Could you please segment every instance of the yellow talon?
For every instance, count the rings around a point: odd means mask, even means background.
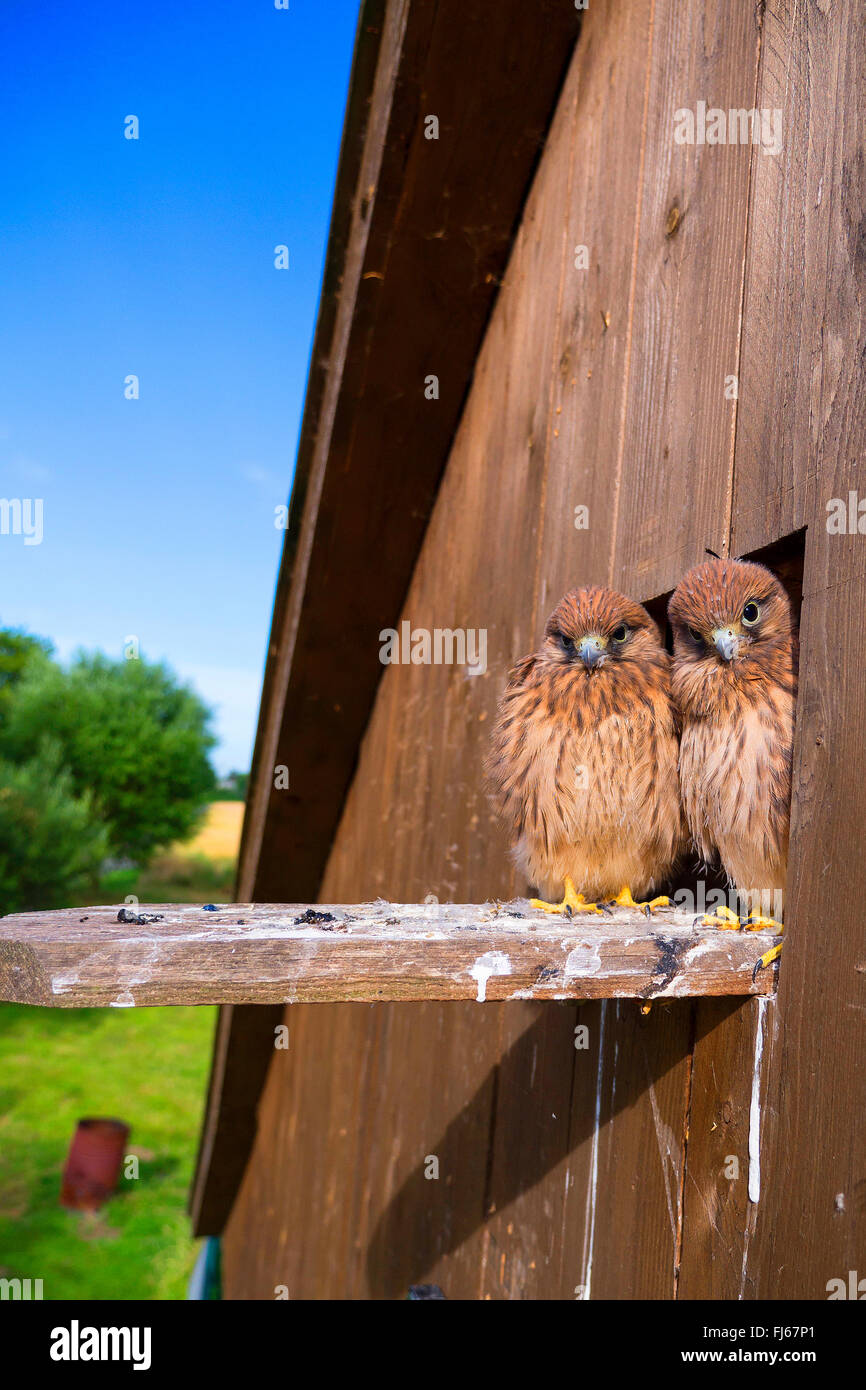
[[[759,958],[753,970],[753,982],[761,969],[765,968],[780,957],[784,943],[779,941]],[[780,935],[784,930],[783,925],[771,918],[751,917],[746,925],[748,930],[756,930],[762,928],[774,928]]]
[[[775,930],[779,935],[784,931],[783,924],[771,918],[758,915],[752,915],[743,919],[741,924],[743,930]]]
[[[742,919],[729,909],[720,905],[712,915],[704,915],[700,924],[707,926],[715,926],[722,930],[744,930],[748,931],[773,930],[780,935],[784,929],[783,925],[774,919],[757,914],[752,914]],[[753,971],[753,981],[761,969],[765,968],[780,957],[783,943],[778,942],[758,959]]]
[[[670,906],[670,899],[666,896],[660,896],[645,902],[636,902],[633,897],[629,886],[625,884],[616,898],[612,900],[612,905],[652,912],[657,906]]]
[[[783,942],[778,942],[760,957],[753,970],[753,981],[761,969],[765,968],[777,959],[778,959],[782,951]]]
[[[566,877],[564,883],[564,897],[561,903],[557,904],[548,903],[538,899],[532,899],[530,905],[536,909],[551,913],[562,913],[570,916],[577,912],[602,913],[597,904],[587,902],[583,894],[576,891],[573,882],[570,877]]]
[[[718,906],[713,914],[705,914],[700,922],[702,926],[716,926],[723,930],[739,930],[741,926],[740,917],[730,909],[724,906]]]

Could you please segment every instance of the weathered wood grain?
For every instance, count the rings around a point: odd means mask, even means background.
[[[476,1296],[491,1127],[497,1087],[502,1004],[480,1009],[473,1003],[418,1005],[383,1005],[374,1011],[381,1016],[376,1065],[377,1090],[367,1110],[367,1143],[353,1147],[364,1181],[363,1258],[351,1287],[359,1297],[405,1298],[409,1283],[437,1282],[449,1297]]]
[[[671,589],[708,544],[722,550],[728,536],[735,403],[725,398],[725,377],[736,373],[751,149],[679,145],[674,140],[674,111],[704,102],[726,108],[752,106],[761,38],[751,8],[710,5],[685,7],[663,0],[652,7],[641,153],[637,223],[633,231],[633,268],[629,293],[609,305],[610,325],[628,344],[612,470],[616,480],[614,515],[602,517],[609,550],[608,582],[643,601]],[[592,1206],[596,1239],[590,1286],[592,1298],[675,1298],[684,1232],[683,1207],[695,1026],[691,1005],[655,1008],[647,1020],[633,1008],[608,1004],[599,1076],[601,1105]],[[606,208],[608,221],[619,205]]]
[[[731,533],[733,553],[742,554],[808,525],[825,525],[827,500],[863,486],[863,453],[857,438],[863,411],[863,153],[864,47],[863,14],[854,0],[800,7],[791,0],[770,0],[763,9],[761,66],[757,106],[781,113],[782,148],[776,156],[756,156],[751,191]]]
[[[719,1172],[726,1154],[742,1155],[752,1088],[757,1025],[751,1007],[701,1003],[697,1017],[713,1029],[696,1047],[693,1126],[689,1149],[682,1296],[826,1299],[827,1281],[857,1267],[866,1239],[863,1162],[866,1145],[862,1104],[852,1103],[847,1081],[862,1075],[866,1054],[864,956],[862,827],[866,818],[863,740],[863,613],[866,590],[866,543],[860,534],[828,534],[827,505],[831,498],[866,493],[866,395],[862,365],[864,349],[864,92],[866,88],[862,17],[851,4],[800,6],[772,0],[764,8],[757,107],[782,113],[782,146],[778,155],[753,157],[730,545],[733,554],[747,553],[807,525],[790,865],[786,899],[787,940],[779,999],[767,1013],[759,1089],[762,1101],[761,1201],[747,1201],[743,1177],[733,1183]],[[823,924],[828,891],[835,898],[832,929]]]
[[[563,1238],[570,1186],[581,1179],[584,1142],[592,1131],[594,1110],[590,1097],[582,1108],[573,1093],[576,1062],[594,1074],[592,1020],[601,1006],[525,1004],[502,1007],[501,1053],[497,1065],[496,1105],[490,1138],[481,1259],[480,1297],[487,1299],[530,1299],[561,1296],[562,1266],[575,1253]],[[585,1050],[575,1051],[582,1040],[575,1031],[583,1021],[590,1030]]]
[[[757,1211],[749,1199],[750,1156],[749,1149],[753,1094],[757,1085],[758,1117],[764,1116],[772,1021],[753,1004],[720,999],[703,1001],[696,1009],[696,1031],[683,1196],[683,1245],[678,1287],[678,1298],[730,1300],[753,1296],[753,1285],[746,1282],[750,1240]],[[763,1167],[764,1184],[773,1179],[766,1163]]]
[[[767,5],[761,104],[782,109],[786,178],[765,174],[753,248],[755,281],[774,296],[776,334],[771,338],[758,310],[743,325],[753,345],[755,373],[743,420],[750,469],[743,477],[763,515],[780,528],[807,522],[790,866],[786,903],[790,920],[785,990],[778,1000],[778,1024],[768,1042],[768,1096],[764,1151],[765,1184],[746,1268],[752,1296],[827,1298],[828,1282],[862,1266],[866,1239],[866,1113],[861,1101],[866,1052],[866,925],[857,908],[866,890],[863,838],[866,809],[864,609],[866,605],[866,536],[828,531],[828,504],[832,498],[866,497],[866,314],[866,263],[863,210],[866,199],[866,57],[862,13],[851,3],[800,10],[779,2]],[[768,417],[759,434],[757,394],[769,382],[788,407]],[[734,534],[749,534],[755,513],[743,502]],[[832,929],[822,925],[822,905],[830,895],[835,901]]]
[[[142,911],[134,924],[117,920],[125,913],[106,908],[13,915],[0,919],[0,996],[5,1001],[67,1007],[400,1000],[640,998],[677,997],[694,994],[765,994],[773,989],[772,971],[751,978],[755,963],[775,938],[764,932],[740,933],[693,925],[692,917],[673,909],[658,909],[652,921],[632,910],[568,920],[533,910],[525,900],[508,904],[464,905],[439,904],[285,905],[224,905],[215,912],[184,905],[161,905]]]
[[[626,7],[604,0],[589,9],[575,57],[575,97],[569,151],[548,149],[557,163],[537,189],[541,205],[535,215],[543,223],[555,189],[567,181],[566,236],[553,350],[547,370],[549,398],[542,514],[533,593],[533,639],[540,638],[546,618],[566,589],[585,584],[610,582],[611,544],[621,482],[617,464],[627,383],[635,269],[635,245],[640,223],[653,5],[647,0]],[[536,293],[529,283],[522,290],[531,301]],[[583,269],[582,250],[589,263]]]
[[[256,1124],[258,1102],[274,1051],[275,1033],[284,1013],[281,1005],[266,1007],[240,1005],[219,1010],[214,1042],[214,1063],[209,1081],[207,1111],[212,1121],[203,1131],[189,1203],[198,1234],[219,1234],[227,1220],[243,1177]],[[211,1160],[216,1152],[220,1161],[214,1165]]]
[[[504,352],[493,342],[489,375],[497,381],[496,357],[516,362],[507,375],[519,385],[519,408],[494,396],[488,411],[486,454],[500,455],[519,481],[522,420],[529,418],[537,489],[520,491],[496,529],[506,536],[536,514],[529,498],[540,494],[534,556],[515,573],[507,552],[496,557],[495,567],[478,566],[471,582],[500,596],[486,607],[497,614],[497,688],[513,658],[537,645],[549,612],[562,593],[576,585],[609,580],[611,520],[617,513],[617,454],[625,390],[636,230],[639,224],[652,8],[650,0],[625,6],[601,0],[587,11],[575,57],[520,231],[535,255],[514,257],[505,290],[517,302],[506,325]],[[607,1236],[594,1225],[593,1172],[597,1178],[600,1040],[613,1012],[603,1003],[549,1009],[530,1004],[503,1008],[503,1057],[491,1138],[489,1203],[485,1212],[481,1297],[495,1299],[584,1297],[592,1284],[591,1247],[598,1236],[595,1258],[602,1258]],[[466,764],[484,750],[483,729],[467,728]],[[497,873],[498,836],[490,827],[485,852],[489,876]],[[531,617],[529,639],[519,648],[518,632]],[[507,416],[504,449],[498,443],[498,420]],[[538,324],[531,337],[515,330],[526,320]],[[541,378],[525,405],[522,388]],[[561,222],[565,232],[562,243],[552,240]]]
[[[683,107],[694,111],[699,101],[724,110],[753,107],[761,36],[752,6],[711,3],[692,7],[662,0],[655,7],[639,234],[636,242],[634,305],[612,306],[620,318],[631,309],[629,369],[618,470],[621,478],[613,544],[612,584],[643,600],[671,590],[708,545],[721,552],[728,538],[736,401],[726,396],[726,379],[737,374],[752,146],[679,144],[674,140],[675,112]]]

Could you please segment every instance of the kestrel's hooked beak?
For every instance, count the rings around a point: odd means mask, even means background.
[[[606,655],[606,643],[605,639],[595,634],[591,634],[580,639],[576,646],[577,653],[588,670],[599,664]]]
[[[721,627],[714,630],[711,635],[718,653],[728,663],[737,656],[741,638],[731,627]]]

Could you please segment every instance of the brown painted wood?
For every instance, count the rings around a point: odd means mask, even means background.
[[[609,580],[611,516],[616,515],[616,457],[626,379],[629,314],[604,320],[613,305],[629,304],[638,216],[652,6],[599,3],[587,12],[574,62],[525,216],[525,241],[535,249],[532,258],[515,256],[505,287],[524,302],[508,323],[504,357],[520,354],[507,380],[539,373],[527,406],[492,400],[488,413],[488,433],[506,416],[505,447],[494,434],[486,448],[512,474],[521,477],[522,409],[531,420],[529,457],[540,476],[541,500],[532,570],[528,562],[513,578],[508,549],[471,581],[500,596],[502,673],[513,658],[536,645],[548,613],[562,592],[576,584]],[[589,1194],[597,1161],[598,1050],[607,1006],[546,1009],[530,1005],[503,1010],[503,1044],[510,1083],[499,1085],[491,1144],[491,1208],[485,1213],[482,1298],[582,1298],[591,1280],[590,1248],[596,1234]],[[504,535],[534,507],[521,499],[495,533]],[[467,725],[468,748],[460,766],[477,766],[478,733]],[[532,611],[530,639],[518,647],[515,628]],[[492,836],[485,846],[492,873],[501,848]],[[588,527],[575,527],[577,506],[588,507]],[[524,318],[538,325],[531,337],[517,330]],[[586,246],[589,268],[578,268],[578,248]]]
[[[571,122],[565,245],[555,337],[548,372],[547,416],[540,421],[546,452],[542,520],[533,595],[533,640],[541,636],[546,618],[564,591],[579,584],[610,582],[612,524],[617,515],[620,479],[617,463],[627,380],[634,286],[635,244],[640,222],[653,4],[648,0],[626,7],[605,1],[588,11],[575,61],[575,108]],[[548,178],[552,187],[565,182],[565,154]],[[540,189],[536,217],[543,223],[551,188]],[[577,267],[578,249],[586,247],[589,269]],[[587,524],[576,526],[578,507],[587,508]]]
[[[741,401],[745,487],[754,489],[735,514],[734,537],[751,536],[756,514],[778,529],[808,522],[801,620],[801,658],[784,973],[777,1027],[769,1049],[769,1090],[762,1158],[765,1180],[748,1259],[748,1286],[757,1298],[826,1298],[828,1281],[862,1269],[866,1240],[866,1118],[859,1081],[866,1067],[866,930],[857,910],[866,886],[861,830],[866,820],[865,687],[866,538],[827,532],[827,503],[853,490],[866,497],[866,386],[862,366],[865,338],[866,262],[863,256],[863,207],[866,201],[865,150],[866,55],[861,11],[847,3],[805,10],[773,2],[766,7],[760,104],[783,109],[784,153],[780,170],[764,170],[756,189],[751,264],[755,294],[747,304],[743,338],[753,365],[752,388]],[[756,394],[761,353],[766,357],[759,389],[773,391],[779,409],[763,412]],[[829,897],[834,904],[834,929],[824,930],[819,916]]]
[[[282,1019],[282,1006],[250,1007],[242,1005],[220,1011],[214,1044],[215,1065],[210,1078],[207,1111],[213,1122],[203,1132],[190,1199],[190,1206],[196,1235],[217,1235],[224,1227],[242,1179],[256,1127],[258,1101],[273,1053],[276,1031]],[[220,1158],[216,1165],[211,1161],[216,1153]],[[256,1015],[251,1027],[250,1013]]]
[[[357,1289],[360,1297],[404,1298],[410,1283],[437,1282],[449,1297],[477,1296],[482,1219],[487,1179],[486,1166],[497,1081],[502,1005],[480,1011],[472,1004],[427,1004],[419,1006],[382,1006],[382,1032],[377,1051],[377,1089],[368,1110],[368,1141],[360,1153],[365,1195],[364,1248]]]
[[[594,1208],[595,1236],[589,1297],[596,1299],[670,1298],[674,1297],[680,1219],[679,1206],[689,1065],[691,1009],[687,1005],[654,1006],[649,1018],[642,1018],[635,1004],[607,1004],[601,1076],[601,1109],[598,1142],[596,1191],[589,1196]]]
[[[451,621],[487,628],[490,669],[485,678],[468,681],[452,670],[389,670],[367,737],[332,861],[332,872],[343,873],[370,860],[370,843],[361,831],[371,799],[379,802],[388,837],[387,857],[372,866],[383,892],[390,876],[408,864],[414,892],[506,891],[514,883],[505,841],[484,799],[482,765],[490,723],[509,664],[536,641],[533,576],[539,566],[547,457],[554,435],[554,379],[561,350],[561,304],[570,261],[568,168],[591,186],[611,146],[592,143],[597,168],[574,147],[576,130],[586,141],[607,100],[607,58],[596,46],[610,8],[604,6],[585,21],[584,35],[596,62],[574,61],[523,221],[405,610],[419,624],[441,622],[444,604]],[[456,1248],[438,1258],[431,1274],[457,1296],[499,1297],[521,1288],[548,1295],[560,1286],[551,1276],[550,1233],[557,1229],[556,1204],[564,1202],[565,1180],[551,1170],[570,1166],[564,1149],[573,1083],[573,1027],[566,1047],[557,1046],[563,1011],[509,1005],[501,1010],[499,1050],[491,1059],[490,1128],[486,1144],[468,1160],[459,1191],[459,1218],[444,1212],[442,1221],[461,1236]],[[550,1140],[513,1150],[528,1108],[522,1089],[534,1067],[544,1075],[536,1095],[538,1122],[550,1125]],[[470,1013],[456,1021],[447,1009],[439,1026],[459,1030],[458,1054],[478,1047],[478,1028]],[[412,1086],[400,1111],[401,1122],[420,1127],[430,1100]],[[466,1233],[466,1193],[486,1193],[475,1211],[475,1228]],[[428,1042],[419,1035],[405,1072],[412,1077]],[[459,1064],[448,1080],[449,1096],[460,1096],[464,1078]],[[387,816],[387,797],[395,797],[405,815]],[[468,1110],[484,1109],[488,1092],[480,1091]],[[419,735],[431,725],[441,732],[432,743]],[[595,73],[590,94],[584,84]]]
[[[779,1000],[767,1017],[760,1087],[762,1095],[761,1200],[748,1203],[742,1184],[719,1179],[720,1128],[733,1129],[732,1150],[741,1152],[752,1083],[754,1009],[700,1004],[698,1019],[716,1020],[710,1048],[695,1051],[695,1099],[704,1090],[704,1134],[692,1127],[682,1297],[827,1298],[827,1282],[862,1264],[866,1204],[862,1199],[863,1109],[843,1099],[844,1078],[859,1076],[866,1064],[866,1036],[858,1021],[866,1005],[861,967],[866,945],[856,904],[863,891],[860,843],[863,818],[862,695],[864,571],[863,538],[826,533],[827,501],[864,490],[863,298],[862,209],[864,199],[862,106],[865,94],[862,21],[850,4],[808,8],[771,2],[764,8],[758,106],[782,111],[783,145],[780,155],[754,157],[747,257],[731,532],[731,553],[743,554],[807,525],[790,869],[786,900],[787,935]],[[830,934],[820,924],[830,884],[843,883]],[[718,1129],[706,1131],[711,1112]]]
[[[695,1042],[683,1207],[683,1249],[678,1288],[678,1298],[732,1300],[754,1296],[753,1285],[747,1282],[749,1249],[757,1207],[749,1201],[749,1146],[752,1094],[757,1084],[760,1116],[765,1116],[769,1058],[774,1019],[751,1005],[729,1000],[703,1002],[696,1011],[698,1033]]]
[[[288,1047],[276,1051],[259,1111],[259,1133],[280,1157],[276,1164],[248,1164],[223,1244],[224,1297],[231,1299],[321,1298],[348,1293],[350,1271],[357,1259],[355,1244],[359,1234],[357,1216],[362,1187],[356,1170],[349,1181],[355,1144],[372,1140],[366,1121],[372,1087],[376,1084],[376,1055],[373,1050],[378,1005],[311,1006],[298,1004],[285,1009]],[[247,1233],[242,1242],[233,1241],[231,1231],[240,1227]],[[328,1015],[328,1027],[321,1028],[322,1015]]]
[[[753,105],[760,37],[751,9],[716,6],[684,7],[664,2],[653,7],[642,141],[639,210],[630,295],[610,304],[610,324],[627,342],[622,411],[614,462],[617,485],[613,518],[603,517],[611,546],[609,582],[644,601],[672,589],[686,568],[703,557],[704,545],[722,549],[727,537],[732,472],[734,404],[724,397],[725,376],[737,370],[751,149],[679,145],[673,139],[675,110],[703,101],[726,108]],[[627,1005],[608,1006],[601,1074],[602,1115],[598,1141],[591,1297],[672,1299],[677,1294],[684,1229],[684,1191],[696,1021],[690,1004],[655,1008],[648,1019]]]
[[[0,999],[54,1007],[178,1005],[448,999],[652,998],[728,994],[764,994],[773,991],[771,970],[752,978],[755,963],[775,940],[769,932],[734,932],[693,925],[693,916],[671,908],[658,908],[652,920],[631,909],[564,920],[519,901],[478,905],[428,904],[292,905],[223,905],[215,913],[185,905],[157,905],[129,926],[114,909],[95,907],[0,917]]]
[[[753,157],[751,145],[694,145],[674,143],[675,112],[702,102],[725,109],[753,106],[761,36],[752,7],[715,4],[687,7],[665,0],[655,6],[640,225],[636,247],[635,291],[630,330],[629,372],[619,466],[623,478],[615,524],[612,583],[643,599],[672,590],[688,567],[703,558],[706,545],[722,552],[728,538],[735,402],[725,398],[725,378],[737,372],[750,171]]]
[[[857,487],[860,475],[858,454],[841,451],[857,413],[859,374],[852,370],[860,328],[858,218],[860,184],[850,178],[863,149],[859,114],[863,77],[857,58],[862,49],[862,17],[854,4],[819,5],[811,15],[800,15],[795,4],[773,0],[763,8],[761,69],[757,105],[782,112],[782,153],[754,160],[736,437],[736,472],[730,543],[737,555],[821,520],[826,502],[820,478],[827,466],[837,473],[841,487]]]
[[[497,1067],[496,1103],[490,1139],[481,1264],[480,1297],[487,1299],[528,1299],[549,1296],[549,1290],[560,1288],[565,1210],[569,1187],[580,1171],[580,1157],[573,1152],[583,1137],[572,1129],[572,1096],[576,1030],[583,1011],[570,1004],[551,1005],[531,1003],[502,1009],[501,1055]],[[591,1104],[583,1115],[592,1115]]]

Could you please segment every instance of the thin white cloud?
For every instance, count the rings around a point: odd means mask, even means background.
[[[272,493],[277,493],[280,497],[286,492],[285,477],[280,477],[266,468],[256,463],[248,462],[240,465],[240,474],[247,481]]]
[[[49,480],[52,476],[52,470],[47,466],[24,455],[14,455],[11,460],[9,465],[13,473],[27,482],[41,483]]]

